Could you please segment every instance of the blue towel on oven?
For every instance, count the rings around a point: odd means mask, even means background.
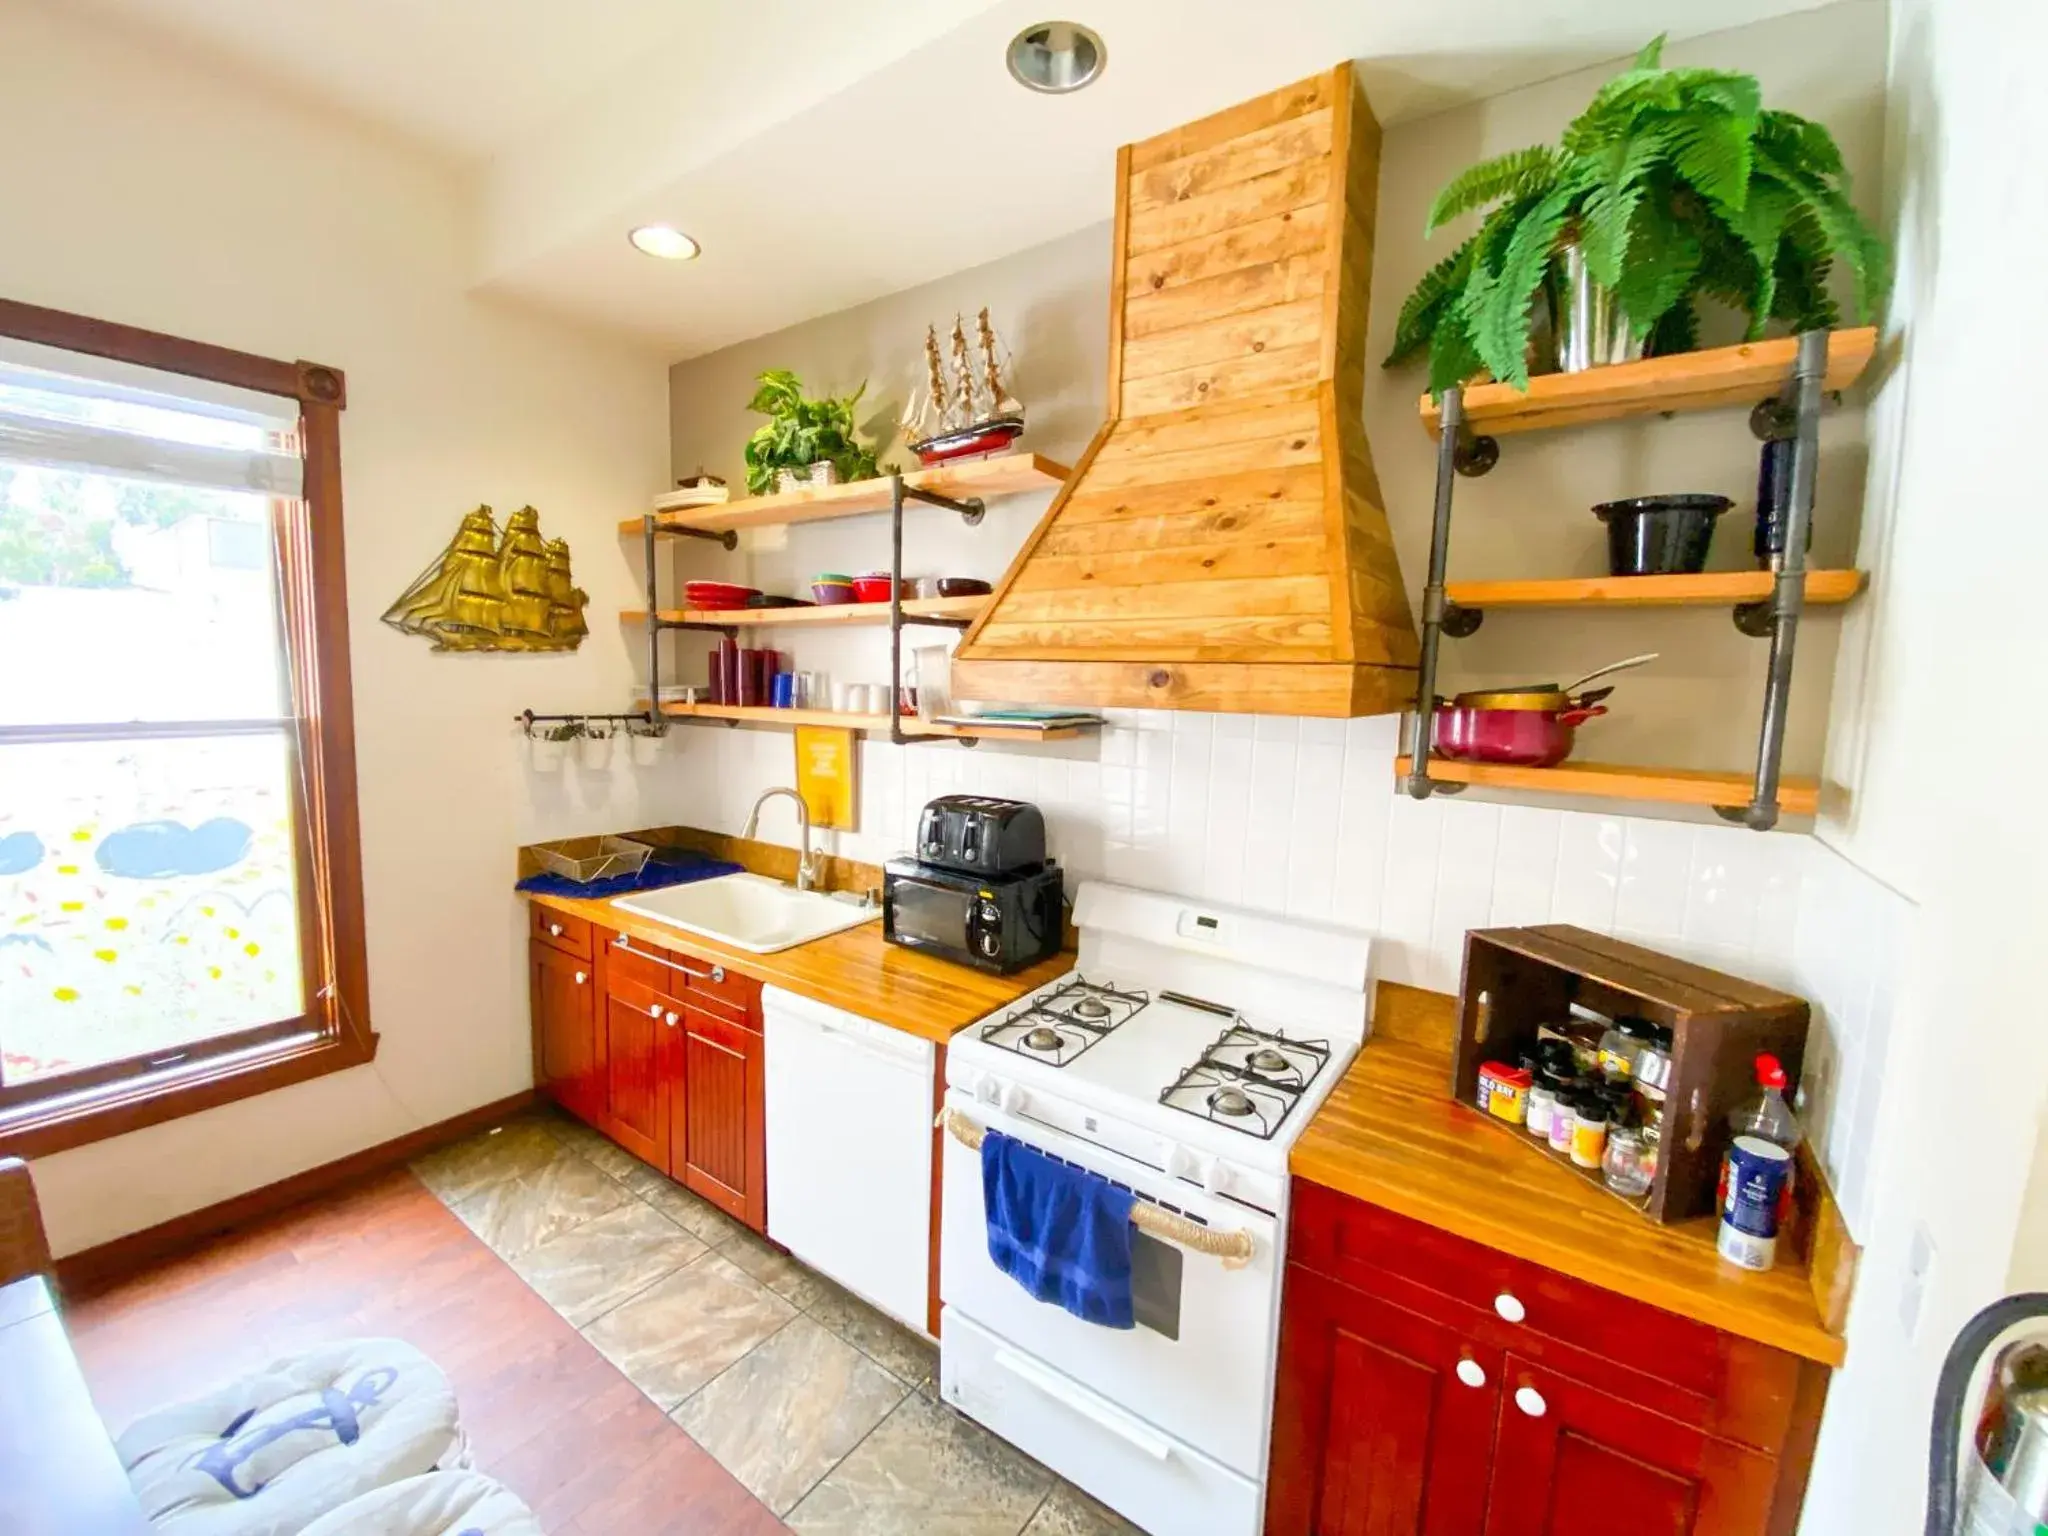
[[[989,1254],[994,1263],[1040,1301],[1054,1303],[1087,1322],[1118,1329],[1133,1328],[1131,1213],[1137,1197],[1103,1178],[1055,1159],[1020,1141],[990,1129],[982,1144],[982,1174]]]

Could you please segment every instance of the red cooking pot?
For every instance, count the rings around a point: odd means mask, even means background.
[[[1463,692],[1448,704],[1439,702],[1435,715],[1435,750],[1439,756],[1456,760],[1533,767],[1551,767],[1568,757],[1574,744],[1575,728],[1586,720],[1608,712],[1600,702],[1611,690],[1601,689],[1577,697],[1551,692]]]

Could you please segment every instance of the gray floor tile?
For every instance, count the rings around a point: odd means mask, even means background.
[[[795,1308],[713,1253],[663,1279],[603,1315],[582,1330],[585,1337],[667,1412],[796,1317]]]
[[[819,1276],[820,1297],[806,1309],[818,1321],[912,1387],[920,1386],[934,1378],[939,1360],[936,1346],[840,1287]]]
[[[579,1327],[708,1251],[704,1244],[637,1199],[629,1199],[618,1208],[550,1238],[515,1258],[511,1265],[532,1288],[571,1324]]]
[[[622,1177],[626,1187],[670,1219],[713,1247],[720,1247],[735,1234],[748,1230],[709,1202],[636,1159],[634,1168]]]
[[[1057,1482],[1041,1507],[1025,1528],[1024,1536],[1146,1536],[1140,1528],[1066,1482]]]
[[[798,1317],[693,1395],[671,1417],[777,1515],[783,1515],[888,1415],[907,1393],[905,1385],[811,1319]]]
[[[510,1260],[583,1223],[622,1206],[632,1197],[585,1161],[550,1142],[551,1156],[534,1168],[506,1181],[488,1184],[469,1198],[450,1204],[454,1213],[501,1256]]]
[[[787,1515],[792,1530],[821,1536],[1017,1536],[1046,1495],[1054,1479],[1045,1468],[973,1423],[914,1392]]]
[[[411,1169],[429,1189],[451,1208],[491,1187],[534,1172],[561,1154],[561,1145],[531,1118],[520,1118],[504,1126],[439,1149],[412,1162]]]
[[[771,1242],[748,1229],[741,1228],[729,1234],[717,1247],[720,1255],[799,1308],[807,1309],[824,1298],[834,1288],[822,1276]]]

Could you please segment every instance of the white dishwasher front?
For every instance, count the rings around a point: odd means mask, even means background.
[[[934,1051],[932,1042],[772,986],[763,989],[768,1235],[800,1259],[914,1329],[926,1331],[929,1282]]]

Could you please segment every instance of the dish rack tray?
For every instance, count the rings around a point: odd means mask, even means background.
[[[543,870],[575,883],[587,884],[639,874],[654,850],[647,844],[616,836],[604,835],[563,839],[529,846],[528,850]]]

